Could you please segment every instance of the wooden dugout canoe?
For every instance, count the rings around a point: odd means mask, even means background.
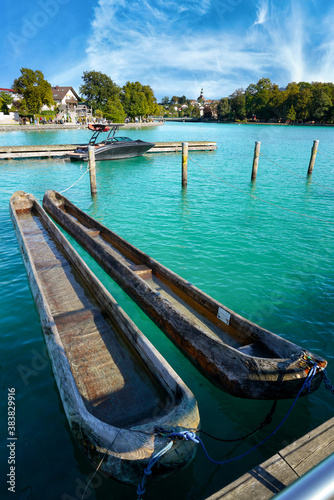
[[[326,367],[327,362],[296,345],[247,320],[215,300],[138,249],[79,209],[67,199],[55,191],[46,191],[43,202],[45,208],[57,222],[73,236],[120,285],[158,325],[189,357],[209,378],[227,392],[238,397],[258,399],[279,399],[296,397],[314,361],[319,365],[309,390],[314,391],[319,387],[322,379],[322,369]],[[304,390],[302,394],[309,392]]]
[[[81,448],[96,467],[103,458],[100,470],[125,483],[137,485],[150,459],[168,443],[167,439],[154,433],[156,427],[181,430],[198,429],[199,417],[196,400],[191,392],[143,334],[134,324],[90,270],[33,196],[20,191],[13,194],[10,203],[10,212],[28,276],[30,285],[38,310],[54,374],[63,404],[71,429]],[[152,476],[161,479],[186,466],[194,457],[196,444],[191,441],[177,441],[152,469]]]

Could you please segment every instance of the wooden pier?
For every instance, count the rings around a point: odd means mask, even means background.
[[[266,461],[245,474],[235,481],[211,496],[206,500],[268,500],[274,496],[286,487],[291,484],[322,461],[334,453],[334,417],[283,449]]]
[[[66,157],[67,154],[73,152],[78,146],[74,144],[70,144],[66,145],[37,145],[15,146],[4,146],[0,147],[0,159],[40,158]],[[182,142],[157,142],[154,147],[147,151],[147,153],[159,153],[182,152]],[[210,141],[188,141],[188,147],[189,151],[211,151],[217,149],[217,143]]]

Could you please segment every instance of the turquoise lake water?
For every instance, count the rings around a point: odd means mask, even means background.
[[[330,127],[301,127],[246,125],[171,123],[148,129],[127,130],[125,135],[150,141],[193,140],[215,140],[218,144],[217,152],[191,152],[188,167],[188,188],[181,190],[181,154],[153,154],[129,160],[97,163],[97,198],[91,200],[88,174],[64,194],[81,208],[139,248],[236,312],[301,346],[321,355],[329,361],[328,374],[334,382],[334,210],[334,129]],[[46,189],[64,190],[77,181],[88,165],[61,160],[1,160],[0,207],[1,233],[0,277],[2,305],[0,315],[1,347],[1,430],[4,437],[0,451],[2,498],[45,500],[80,500],[94,469],[79,449],[70,431],[45,349],[42,331],[8,210],[10,195],[18,189],[33,193],[41,202]],[[207,381],[171,342],[77,244],[70,241],[124,309],[192,390],[198,402],[203,430],[228,439],[246,434],[257,427],[271,407],[271,401],[240,400],[226,394]],[[274,436],[255,451],[238,461],[221,466],[209,463],[201,448],[188,468],[160,483],[148,484],[144,499],[204,499],[295,440],[333,416],[334,398],[323,384],[317,392],[299,400],[287,421]],[[0,145],[83,143],[90,137],[90,132],[83,130],[0,132]],[[217,460],[229,459],[241,454],[268,435],[284,417],[292,402],[280,401],[271,425],[241,444],[221,443],[202,436],[209,453]],[[7,436],[7,388],[16,388],[16,497],[8,492],[5,477],[9,470],[8,460],[9,450],[4,443]],[[102,500],[136,499],[136,490],[97,473],[83,498]],[[256,183],[250,181],[255,140],[261,140],[261,155]],[[319,140],[319,150],[311,180],[305,179],[314,138]]]

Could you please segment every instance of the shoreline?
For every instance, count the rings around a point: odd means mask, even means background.
[[[5,131],[34,131],[57,130],[62,130],[69,129],[67,130],[83,129],[87,129],[87,124],[56,124],[34,125],[8,125],[2,124],[4,125],[0,125],[0,132]],[[165,123],[160,121],[161,122],[137,123],[128,123],[123,125],[122,129],[142,128],[147,127],[160,126]]]
[[[277,126],[297,126],[320,127],[334,127],[334,122],[333,124],[327,123],[289,123],[267,122],[263,122],[241,121],[230,121],[208,120],[203,120],[188,118],[187,117],[183,118],[179,118],[175,117],[176,118],[166,118],[164,119],[166,123],[172,122],[177,123],[183,123],[181,122],[190,123],[199,123],[206,124],[204,123],[210,124],[214,123],[218,124],[239,125],[256,125]]]

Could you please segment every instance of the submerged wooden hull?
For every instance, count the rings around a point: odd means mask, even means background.
[[[221,304],[132,245],[80,210],[66,198],[53,191],[48,191],[44,197],[43,204],[52,217],[78,241],[163,330],[211,380],[227,392],[237,397],[260,399],[292,398],[297,395],[314,361],[319,365],[313,379],[310,391],[316,390],[322,381],[322,369],[328,364],[325,360],[278,336],[247,320]]]
[[[132,322],[86,265],[32,195],[19,191],[11,197],[10,212],[28,276],[30,285],[38,310],[54,374],[70,426],[81,448],[95,466],[101,462],[100,470],[125,483],[136,485],[141,481],[144,469],[151,458],[167,444],[168,440],[156,433],[156,427],[181,430],[199,428],[199,415],[196,401],[191,392],[138,328]],[[151,477],[161,479],[186,466],[194,457],[197,445],[191,441],[177,441],[153,468]]]

